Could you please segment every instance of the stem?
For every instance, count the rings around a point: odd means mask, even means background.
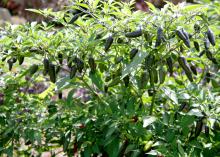
[[[100,102],[106,105],[110,105],[109,104],[99,97],[99,96],[89,85],[82,77],[81,79],[82,81],[87,88],[97,97]]]
[[[201,82],[204,77],[206,69],[207,70],[205,66],[205,63],[202,61],[204,69],[203,68],[202,73],[198,82],[198,84],[201,83]]]
[[[156,91],[158,91],[160,89],[160,85],[161,85],[160,83],[157,87],[157,90],[156,89],[155,91],[155,86],[153,84],[153,89],[154,93],[152,99],[150,109],[150,113],[148,114],[152,115],[154,106],[155,98],[156,98],[156,94],[157,92]]]
[[[150,113],[148,114],[152,115],[154,107],[154,103],[156,95],[156,93],[154,93],[151,103],[150,109]],[[154,89],[154,88],[153,87],[153,89]]]
[[[96,22],[105,27],[108,29],[109,29],[109,25],[108,27],[104,22],[100,22],[94,14],[90,12],[85,10],[81,7],[79,7],[81,11],[88,14],[93,17],[96,21]],[[110,28],[111,28],[111,27],[110,26]]]
[[[150,112],[149,115],[152,115],[154,106],[155,99],[156,95],[155,88],[153,85],[153,89],[154,93],[152,99],[150,108]]]

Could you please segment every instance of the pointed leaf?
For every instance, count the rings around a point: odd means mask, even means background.
[[[124,70],[122,72],[122,79],[127,75],[132,72],[136,70],[137,70],[137,69],[139,65],[140,64],[141,64],[143,60],[144,60],[147,55],[147,53],[145,52],[139,51],[135,56],[132,62],[126,66]]]
[[[151,116],[147,116],[143,118],[143,127],[146,127],[153,123],[155,120],[156,122],[156,117]]]

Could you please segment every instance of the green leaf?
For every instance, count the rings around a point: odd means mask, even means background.
[[[71,131],[70,130],[66,132],[64,136],[64,140],[63,143],[64,141],[63,145],[63,149],[65,153],[66,152],[68,148],[70,142],[71,136]]]
[[[206,10],[208,8],[205,8],[205,6],[201,4],[193,4],[195,5],[190,5],[184,6],[183,11],[189,12],[195,10],[200,10],[201,12]]]
[[[152,116],[147,116],[143,118],[143,126],[144,128],[148,126],[154,122],[155,122],[157,118]]]
[[[7,155],[7,156],[12,157],[13,157],[13,152],[14,148],[13,145],[9,146],[5,151]]]
[[[114,127],[109,128],[107,133],[106,134],[106,138],[108,138],[117,130],[116,126],[112,126]]]
[[[104,146],[105,147],[106,147],[110,144],[112,143],[112,140],[113,142],[116,138],[117,140],[117,136],[113,136],[110,138],[105,139]]]
[[[178,104],[178,100],[175,92],[168,87],[163,87],[162,90],[166,96],[176,104]]]
[[[38,143],[40,145],[42,141],[42,135],[40,131],[36,131],[35,134],[35,138],[34,136],[35,139]]]
[[[96,9],[98,4],[100,1],[101,0],[92,0],[93,2],[93,9]]]
[[[159,154],[162,154],[156,150],[150,150],[152,151],[145,153],[153,156],[159,156]]]
[[[96,144],[94,144],[92,148],[92,150],[94,153],[98,153],[99,155],[100,151],[99,146]]]
[[[187,115],[183,117],[182,118],[180,121],[180,126],[182,127],[183,135],[186,136],[187,136],[190,130],[189,129],[189,125],[190,127],[191,123],[192,125],[195,120],[194,116],[189,116]]]
[[[24,9],[27,11],[34,12],[32,13],[42,14],[42,11],[41,11],[37,9]]]
[[[186,99],[185,100],[192,98],[191,97],[188,93],[179,93],[178,98],[180,99],[184,99],[182,100]]]
[[[148,6],[152,12],[157,12],[157,8],[151,3],[150,2],[146,2]]]
[[[92,152],[91,148],[87,146],[87,147],[84,148],[84,152],[82,153],[84,153],[84,157],[91,157],[92,153]]]
[[[73,90],[69,91],[67,98],[66,103],[67,106],[71,106],[73,101],[73,96],[75,92],[75,89],[71,89]]]
[[[131,157],[139,157],[142,151],[137,149],[137,150],[132,151]]]
[[[54,88],[55,90],[55,84],[51,83],[50,83],[50,85],[45,91],[38,95],[38,96],[40,99],[44,99],[46,96],[54,94],[53,93]]]
[[[109,155],[111,155],[111,157],[118,157],[119,152],[120,150],[120,146],[121,146],[119,138],[117,137],[113,138],[115,137],[112,137],[112,141],[111,139],[106,146],[106,143],[105,146]]]
[[[56,85],[58,90],[62,90],[70,86],[70,78],[68,77],[64,77],[60,79],[56,82]]]
[[[167,141],[167,142],[171,143],[175,138],[175,131],[172,129],[168,129],[165,137]]]
[[[87,4],[83,3],[76,3],[77,5],[87,9],[89,9],[89,6]]]
[[[126,149],[125,151],[125,155],[126,154],[130,152],[135,150],[136,146],[137,145],[131,144],[129,144]]]
[[[192,109],[186,114],[189,115],[194,116],[192,115],[199,117],[203,117],[204,116],[200,110],[198,109]]]
[[[92,81],[99,89],[100,90],[101,90],[102,92],[104,83],[103,82],[101,73],[100,73],[96,71],[97,72],[93,73],[90,72],[89,76]]]
[[[122,79],[127,75],[136,70],[137,70],[138,67],[146,57],[147,55],[147,53],[142,51],[140,51],[134,56],[136,57],[134,57],[132,62],[126,66],[122,72],[122,76],[121,79]]]
[[[178,149],[182,157],[185,157],[186,156],[184,150],[181,145],[179,140],[178,145]]]

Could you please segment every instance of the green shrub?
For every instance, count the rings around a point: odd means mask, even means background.
[[[100,154],[104,156],[142,156],[146,154],[154,156],[218,156],[220,147],[219,142],[219,75],[219,25],[208,17],[214,15],[208,8],[202,5],[176,6],[169,3],[160,11],[150,5],[151,13],[145,13],[131,10],[131,4],[108,1],[102,2],[98,0],[92,1],[75,2],[72,6],[67,7],[65,11],[55,12],[49,10],[30,10],[46,16],[54,22],[30,23],[17,26],[9,25],[1,29],[0,35],[1,65],[0,88],[0,152],[9,156],[30,156],[33,149],[40,155],[43,151],[50,151],[61,147],[68,156],[79,153],[83,156],[96,156]],[[43,91],[34,91],[40,83],[46,84]],[[85,92],[81,98],[76,92],[79,88]],[[68,96],[61,99],[54,99],[54,95],[61,97],[62,92]]]

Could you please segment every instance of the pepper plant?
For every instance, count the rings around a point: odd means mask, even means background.
[[[214,14],[207,5],[179,5],[175,6],[168,2],[160,11],[149,3],[150,12],[146,13],[133,10],[133,3],[125,3],[112,1],[88,0],[76,0],[62,11],[54,12],[50,9],[40,10],[28,10],[45,16],[47,22],[34,22],[15,26],[9,24],[0,30],[0,55],[1,61],[0,84],[0,154],[11,156],[37,156],[46,151],[53,151],[60,147],[67,156],[108,156],[112,157],[123,156],[219,156],[220,141],[219,105],[220,101],[219,92],[220,88],[219,81],[220,76],[219,69],[220,60],[219,47],[219,24],[213,20],[219,18],[219,14]]]

